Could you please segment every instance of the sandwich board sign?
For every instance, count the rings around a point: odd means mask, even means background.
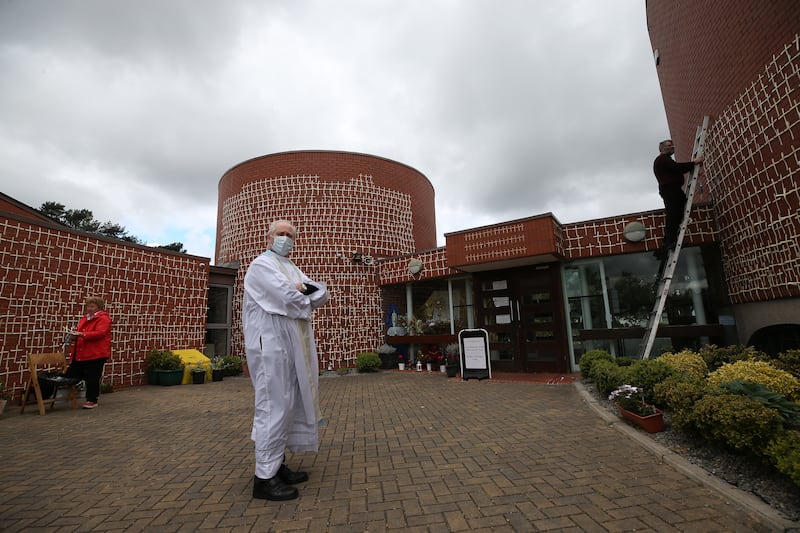
[[[472,378],[479,379],[491,379],[491,367],[489,349],[488,332],[484,329],[465,329],[459,331],[458,335],[461,361],[462,375],[462,380],[467,380]]]

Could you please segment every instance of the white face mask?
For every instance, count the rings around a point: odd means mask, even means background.
[[[272,251],[281,256],[286,256],[292,251],[294,244],[294,240],[287,236],[277,236],[273,238],[273,243],[271,247]]]

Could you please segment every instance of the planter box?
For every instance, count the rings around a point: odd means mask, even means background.
[[[619,403],[615,403],[622,417],[641,427],[650,433],[656,433],[664,430],[663,412],[655,407],[656,412],[655,414],[644,416],[638,415],[637,413],[624,409]]]
[[[162,386],[167,386],[180,385],[183,379],[184,369],[179,369],[177,370],[157,370],[155,371],[158,376],[158,384]]]

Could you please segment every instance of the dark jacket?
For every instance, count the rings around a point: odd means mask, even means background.
[[[653,171],[660,186],[683,186],[684,182],[684,175],[693,170],[695,163],[691,162],[679,163],[673,160],[671,156],[667,154],[661,154],[655,160],[653,166]]]

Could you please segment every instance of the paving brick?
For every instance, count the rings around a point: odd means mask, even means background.
[[[321,379],[321,401],[326,423],[321,427],[320,454],[288,454],[290,466],[308,471],[311,480],[299,486],[301,498],[287,502],[252,500],[253,452],[249,437],[252,413],[252,391],[249,379],[237,378],[196,386],[131,388],[100,397],[100,408],[90,411],[57,408],[43,417],[34,410],[18,416],[11,407],[0,421],[5,446],[0,451],[0,521],[3,531],[47,530],[112,531],[173,531],[206,530],[240,532],[288,531],[624,531],[770,531],[770,525],[658,459],[633,440],[619,433],[587,406],[573,386],[527,383],[457,382],[435,374],[383,373]]]

